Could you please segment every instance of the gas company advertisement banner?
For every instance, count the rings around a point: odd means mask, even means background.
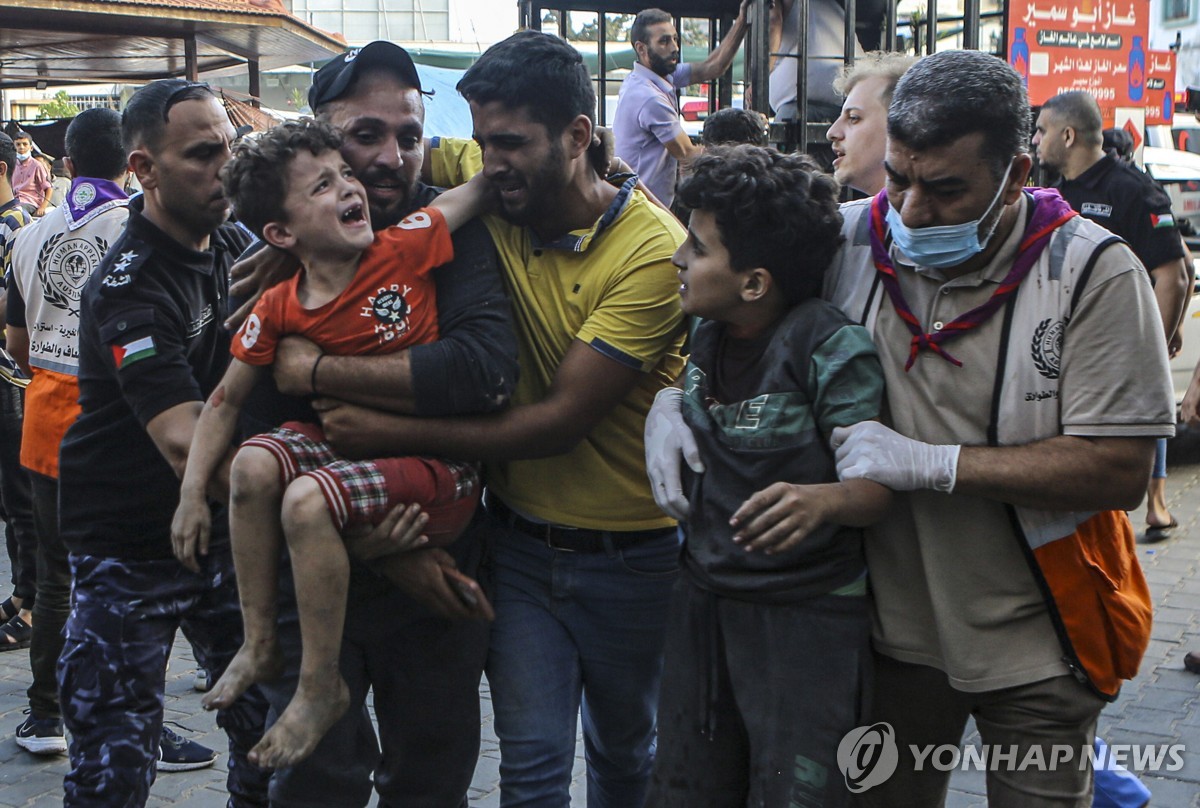
[[[1172,51],[1146,51],[1147,67],[1146,96],[1146,125],[1170,125],[1173,119],[1175,75],[1176,71],[1176,53]]]
[[[1058,93],[1073,90],[1087,91],[1097,98],[1107,121],[1111,121],[1116,107],[1146,106],[1147,102],[1149,0],[1010,0],[1009,7],[1007,52],[1009,62],[1026,81],[1032,105],[1037,106]]]

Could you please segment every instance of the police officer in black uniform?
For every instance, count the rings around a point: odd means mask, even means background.
[[[70,553],[75,588],[58,675],[64,719],[70,734],[71,768],[65,779],[65,806],[143,806],[154,778],[163,713],[164,673],[176,629],[182,627],[203,666],[218,678],[242,641],[242,627],[225,517],[214,518],[210,545],[171,547],[170,526],[197,417],[228,363],[228,333],[224,330],[229,266],[248,244],[247,236],[225,221],[229,212],[218,180],[235,133],[224,110],[205,85],[169,79],[147,85],[132,97],[121,119],[124,144],[145,194],[131,203],[129,223],[86,286],[81,303],[80,366],[80,417],[67,433],[61,449],[61,530]],[[254,689],[216,719],[229,735],[229,806],[266,806],[268,773],[248,764],[244,754],[260,739],[267,708],[265,699]]]
[[[1103,152],[1102,117],[1096,100],[1087,92],[1075,91],[1059,94],[1045,102],[1038,117],[1033,141],[1040,163],[1061,173],[1058,189],[1072,208],[1125,240],[1151,275],[1169,350],[1173,356],[1180,350],[1180,340],[1176,336],[1187,306],[1190,277],[1186,252],[1172,214],[1168,195],[1148,176],[1133,165]],[[1166,539],[1176,524],[1165,503],[1166,439],[1159,440],[1153,472],[1147,493],[1147,541]]]

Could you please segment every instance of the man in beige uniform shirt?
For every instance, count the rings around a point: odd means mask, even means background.
[[[1091,803],[1092,768],[1078,763],[1092,744],[1097,716],[1123,680],[1134,675],[1149,636],[1149,601],[1124,509],[1138,505],[1150,470],[1154,437],[1173,433],[1173,410],[1161,329],[1149,280],[1130,250],[1094,224],[1075,215],[1056,192],[1023,188],[1032,161],[1024,151],[1029,129],[1028,100],[1018,75],[998,58],[958,50],[925,57],[901,78],[889,109],[886,195],[843,206],[845,244],[828,277],[826,296],[873,333],[886,377],[886,425],[869,421],[834,433],[840,477],[872,479],[901,492],[891,513],[867,533],[868,572],[876,602],[873,641],[877,674],[871,722],[887,722],[900,755],[895,774],[859,795],[863,805],[930,806],[943,803],[950,777],[918,754],[932,745],[959,745],[968,715],[973,715],[985,746],[1017,752],[1011,765],[999,758],[986,776],[992,806],[1087,806]],[[672,477],[689,438],[673,428],[655,447],[647,438],[648,468],[661,498],[679,503]],[[789,528],[791,513],[779,506],[744,521],[742,536]],[[1035,746],[1049,762],[1054,744],[1074,749],[1070,764],[1018,766]],[[656,405],[648,420],[672,413]]]

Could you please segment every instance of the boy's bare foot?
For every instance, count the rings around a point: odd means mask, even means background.
[[[325,678],[320,685],[306,687],[303,680],[289,704],[275,724],[266,732],[260,741],[248,754],[248,761],[261,768],[277,769],[295,765],[310,755],[331,726],[345,713],[349,703],[349,695],[347,685],[340,675],[335,673],[331,679]]]
[[[284,671],[284,662],[275,637],[268,641],[254,644],[244,643],[235,655],[220,678],[202,699],[203,709],[210,710],[229,708],[249,687],[257,683],[271,681],[280,677]]]

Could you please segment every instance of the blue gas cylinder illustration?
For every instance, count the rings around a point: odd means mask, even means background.
[[[1010,53],[1010,64],[1021,76],[1024,84],[1028,87],[1029,73],[1029,47],[1025,39],[1026,29],[1018,26],[1015,30],[1015,38]]]
[[[1132,36],[1133,43],[1130,53],[1128,68],[1128,86],[1129,96],[1132,101],[1140,101],[1143,97],[1145,89],[1145,77],[1146,71],[1145,54],[1142,44],[1142,36]]]

